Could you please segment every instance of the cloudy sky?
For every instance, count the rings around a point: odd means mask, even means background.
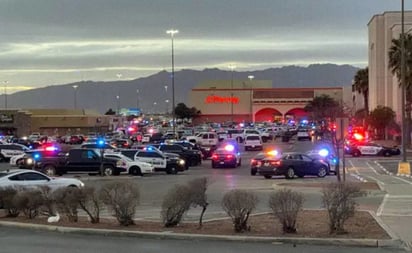
[[[87,80],[101,80],[132,79],[171,69],[171,38],[165,31],[172,28],[179,29],[174,41],[176,70],[214,68],[228,69],[228,65],[235,64],[238,71],[255,70],[290,65],[306,65],[314,63],[324,63],[349,64],[362,67],[367,65],[367,24],[374,14],[401,9],[399,0],[196,0],[0,0],[0,87],[6,84],[9,93],[24,89]],[[405,1],[406,10],[412,9],[412,1]]]

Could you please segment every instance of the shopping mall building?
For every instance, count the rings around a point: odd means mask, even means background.
[[[339,87],[305,88],[272,88],[272,80],[226,80],[218,81],[214,80],[201,83],[196,87],[191,90],[189,97],[189,107],[195,107],[201,111],[201,115],[195,122],[216,122],[220,123],[233,121],[236,122],[268,122],[279,121],[291,119],[297,120],[304,119],[309,119],[309,114],[303,109],[313,98],[323,94],[328,95],[336,100],[348,105],[352,104],[351,86]]]
[[[389,66],[389,58],[388,54],[392,45],[392,39],[399,39],[401,32],[401,12],[385,12],[381,14],[374,15],[368,24],[368,38],[369,36],[368,51],[369,81],[369,110],[371,111],[380,105],[390,107],[395,111],[397,121],[400,122],[402,109],[401,100],[401,90],[399,87],[399,81],[397,76],[393,75]],[[412,11],[405,11],[405,33],[412,33]]]

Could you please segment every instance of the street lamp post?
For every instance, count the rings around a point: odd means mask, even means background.
[[[156,114],[156,108],[157,102],[154,102],[153,105],[153,114]]]
[[[173,126],[173,133],[177,132],[176,131],[175,108],[175,96],[174,77],[174,35],[178,33],[179,32],[178,30],[170,29],[165,32],[171,36],[171,44],[172,56],[171,54],[172,60],[171,58],[172,64],[172,114],[173,122],[172,120]]]
[[[136,100],[136,105],[137,107],[135,108],[139,109],[139,89],[137,89],[136,92],[137,93]]]
[[[120,111],[120,103],[119,99],[120,101],[120,97],[118,94],[116,97],[117,109],[116,114],[119,115]]]
[[[250,122],[253,123],[253,82],[252,82],[254,78],[253,74],[248,76],[250,83],[250,109],[249,107],[250,111]]]
[[[7,87],[8,81],[4,81],[4,89],[5,103],[5,110],[9,109],[8,108],[7,93]]]
[[[77,109],[77,91],[78,85],[74,85],[72,86],[74,90],[74,109]]]
[[[166,115],[168,115],[168,108],[169,100],[167,99],[165,100],[166,106]]]
[[[236,66],[232,64],[228,66],[231,70],[231,102],[230,100],[231,108],[231,123],[232,125],[234,121],[233,108],[233,80],[234,82],[233,78],[234,70],[236,67]]]

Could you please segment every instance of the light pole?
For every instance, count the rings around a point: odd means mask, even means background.
[[[232,125],[234,120],[233,109],[233,100],[232,102],[233,98],[233,78],[234,70],[236,67],[236,66],[232,64],[228,66],[231,70],[231,98],[230,102],[231,108],[231,123]]]
[[[165,100],[166,106],[166,115],[168,115],[168,108],[169,100],[167,99]]]
[[[9,109],[8,108],[7,93],[7,87],[8,81],[4,81],[4,89],[5,103],[5,110]]]
[[[157,102],[154,102],[153,105],[153,114],[156,114],[156,108]]]
[[[116,114],[119,115],[120,109],[120,104],[119,99],[120,101],[120,97],[118,94],[116,97],[117,109]]]
[[[171,36],[171,44],[172,56],[171,54],[172,60],[171,58],[172,64],[172,114],[173,122],[172,120],[173,126],[173,133],[177,132],[176,131],[176,127],[175,112],[175,96],[174,77],[174,35],[178,33],[179,32],[178,30],[170,29],[165,32]]]
[[[77,109],[77,91],[78,85],[74,85],[72,86],[74,90],[74,109]]]
[[[137,89],[136,92],[137,93],[136,100],[136,104],[138,110],[139,108],[139,89]]]
[[[248,78],[250,82],[250,109],[249,107],[250,111],[250,122],[253,123],[253,94],[252,96],[253,92],[253,85],[252,80],[253,82],[254,77],[253,75],[249,75]]]

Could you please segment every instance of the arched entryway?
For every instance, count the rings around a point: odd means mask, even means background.
[[[301,121],[303,119],[308,119],[309,115],[309,113],[302,108],[294,108],[285,113],[285,119],[292,119],[296,121]]]
[[[265,108],[260,110],[255,113],[255,122],[272,122],[277,120],[282,117],[282,114],[277,110],[273,108]]]

